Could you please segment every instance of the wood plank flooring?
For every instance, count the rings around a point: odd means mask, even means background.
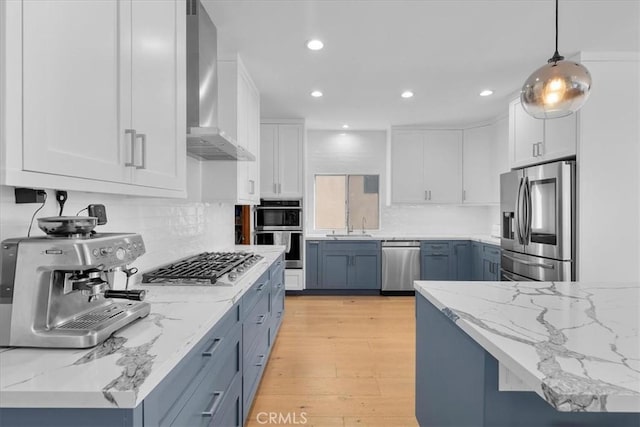
[[[272,425],[303,425],[309,427],[396,426],[409,427],[418,425],[414,415],[415,385],[415,297],[397,297],[365,296],[359,297],[287,296],[285,302],[285,317],[247,421],[249,427]],[[277,413],[280,418],[267,422],[269,413]],[[307,423],[302,423],[302,412]]]

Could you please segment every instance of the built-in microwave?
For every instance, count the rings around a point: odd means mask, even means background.
[[[256,207],[255,222],[255,229],[259,231],[296,230],[301,230],[303,225],[303,221],[302,200],[298,199],[288,200],[269,200],[261,199],[261,204]]]

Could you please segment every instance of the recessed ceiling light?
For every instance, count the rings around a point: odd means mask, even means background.
[[[347,124],[345,124],[341,127],[344,129],[348,129],[349,127],[349,125]]]
[[[410,98],[414,96],[414,93],[410,91],[404,91],[401,95],[402,98]]]
[[[493,91],[488,89],[486,89],[479,93],[481,94],[478,95],[485,97],[493,94]]]
[[[314,97],[322,97],[323,95],[324,94],[320,91],[318,90],[314,90],[316,91],[311,92],[311,96]]]
[[[322,49],[324,45],[323,42],[317,39],[314,39],[307,42],[307,48],[314,51]]]

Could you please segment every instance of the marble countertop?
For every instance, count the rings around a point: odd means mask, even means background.
[[[437,282],[415,281],[415,289],[454,322],[532,390],[559,411],[616,412],[640,412],[640,344],[638,333],[640,326],[640,283],[628,284],[602,283],[595,284],[559,282]]]
[[[136,321],[121,329],[100,345],[89,349],[0,348],[0,407],[40,407],[135,408],[146,397],[241,297],[283,252],[283,246],[237,246],[236,251],[252,251],[265,257],[232,286],[177,286],[135,285],[148,291],[146,301],[151,303],[151,312],[147,317]]]
[[[338,237],[332,236],[325,234],[305,234],[305,239],[310,240],[389,240],[467,240],[496,245],[500,246],[500,238],[492,235],[450,235],[446,234],[440,235],[425,235],[421,234],[413,235],[403,235],[395,234],[391,235],[382,233],[378,234],[371,233],[371,236],[364,236],[358,232],[353,232],[350,236],[342,235]]]

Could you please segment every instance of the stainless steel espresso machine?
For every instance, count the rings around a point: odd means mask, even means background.
[[[149,314],[150,305],[143,301],[145,290],[113,290],[112,286],[116,276],[124,273],[127,279],[138,270],[126,267],[146,252],[141,235],[132,233],[54,233],[44,237],[6,239],[2,244],[0,279],[0,346],[85,348],[97,345],[123,326]],[[115,302],[114,298],[127,301]]]

